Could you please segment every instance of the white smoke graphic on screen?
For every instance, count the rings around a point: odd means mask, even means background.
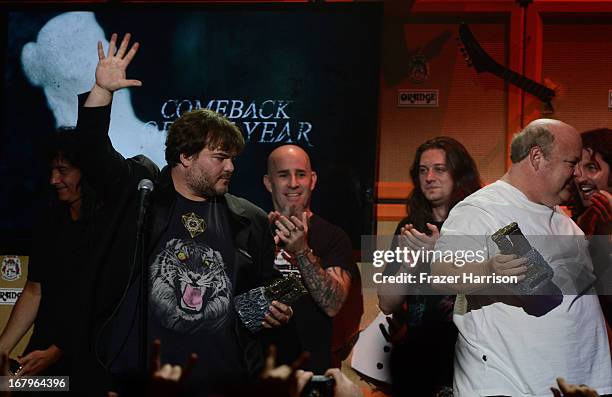
[[[95,80],[94,74],[98,59],[96,45],[101,40],[107,52],[108,44],[103,31],[92,12],[68,12],[59,15],[48,21],[38,34],[36,42],[26,43],[21,54],[21,60],[24,73],[31,84],[43,88],[49,108],[55,117],[56,127],[76,125],[78,104],[76,95],[90,90]],[[113,101],[111,121],[109,134],[115,148],[125,157],[130,157],[143,153],[161,167],[165,165],[164,154],[165,133],[145,124],[135,116],[131,102],[129,89],[124,89],[115,93]]]

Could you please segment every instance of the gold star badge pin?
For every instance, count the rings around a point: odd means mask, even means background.
[[[203,218],[192,212],[187,214],[182,215],[182,222],[185,227],[193,239],[194,238],[203,233],[206,229],[207,225]]]

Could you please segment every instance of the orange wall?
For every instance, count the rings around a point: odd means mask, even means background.
[[[607,98],[612,82],[612,1],[558,1],[536,0],[524,10],[514,1],[397,0],[385,3],[379,118],[378,203],[376,207],[379,231],[388,231],[405,213],[402,204],[387,201],[408,196],[410,187],[408,171],[417,146],[427,139],[439,135],[449,135],[462,142],[475,159],[484,182],[489,183],[499,178],[506,170],[508,144],[513,134],[530,121],[539,117],[558,118],[582,130],[612,125],[612,112],[608,108]],[[455,41],[460,21],[466,21],[483,48],[498,62],[537,81],[556,86],[556,96],[553,102],[554,112],[543,114],[544,108],[540,100],[488,73],[478,74],[466,65]],[[398,89],[439,89],[439,106],[435,108],[404,108],[396,106]],[[419,84],[409,81],[410,58],[415,54],[426,55],[429,65],[429,79]]]

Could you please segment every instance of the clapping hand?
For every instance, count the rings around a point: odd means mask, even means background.
[[[417,251],[422,249],[427,250],[433,250],[434,246],[440,235],[438,228],[434,224],[427,223],[426,225],[431,232],[431,236],[419,231],[411,224],[404,225],[400,231],[400,243],[412,250]]]
[[[580,216],[577,220],[578,225],[589,238],[594,235],[598,234],[605,235],[609,235],[612,231],[612,194],[602,190],[594,194],[591,198],[591,204]]]

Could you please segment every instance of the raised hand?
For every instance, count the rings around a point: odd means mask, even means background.
[[[312,376],[313,372],[306,372],[299,369],[308,359],[310,354],[306,352],[302,352],[298,358],[290,365],[286,364],[276,367],[276,349],[273,345],[268,348],[268,353],[264,363],[263,369],[260,375],[260,382],[249,389],[250,395],[265,395],[271,397],[279,396],[288,397],[299,397],[305,385]]]
[[[139,42],[134,43],[128,51],[128,48],[131,35],[128,32],[124,37],[118,49],[116,47],[117,35],[115,32],[111,37],[107,54],[105,56],[102,43],[98,42],[97,47],[99,60],[96,68],[95,77],[96,81],[84,104],[85,107],[93,107],[106,106],[112,102],[112,93],[123,88],[142,85],[141,81],[132,79],[126,79],[126,69],[134,57],[139,47]]]
[[[198,358],[196,354],[192,353],[188,358],[184,368],[179,365],[161,364],[161,344],[160,340],[155,340],[153,344],[153,350],[151,355],[150,368],[150,383],[149,385],[152,397],[168,397],[179,396],[182,392],[182,387],[196,363]]]
[[[111,92],[124,88],[132,86],[141,86],[142,84],[140,80],[126,79],[126,69],[134,57],[139,47],[139,43],[136,41],[128,51],[127,50],[131,36],[131,33],[126,33],[118,49],[116,49],[117,34],[115,32],[111,37],[107,55],[105,56],[102,43],[99,40],[97,49],[99,60],[95,74],[97,86]]]

